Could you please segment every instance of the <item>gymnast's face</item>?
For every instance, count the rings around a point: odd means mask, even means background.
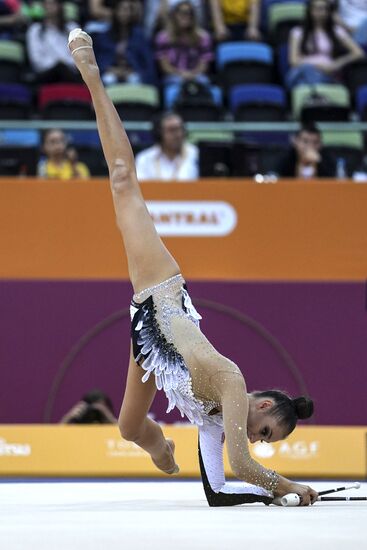
[[[278,419],[270,414],[270,411],[274,404],[274,403],[271,399],[257,398],[250,395],[249,398],[249,410],[247,422],[247,435],[251,443],[254,443],[258,441],[273,442],[285,439],[287,435],[284,427],[280,424]]]

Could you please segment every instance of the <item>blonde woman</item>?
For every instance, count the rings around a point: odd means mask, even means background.
[[[166,29],[161,31],[156,37],[155,44],[156,55],[163,78],[165,84],[180,84],[188,80],[196,80],[205,83],[209,82],[206,75],[210,63],[213,59],[212,41],[209,34],[203,29],[199,27],[195,8],[189,1],[183,0],[173,5],[170,10]]]

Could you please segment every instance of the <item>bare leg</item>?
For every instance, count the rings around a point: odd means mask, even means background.
[[[125,393],[119,417],[119,426],[122,437],[127,440],[133,441],[150,454],[155,465],[166,473],[174,473],[178,472],[173,455],[174,449],[174,443],[170,440],[166,440],[159,424],[147,417],[151,405],[157,390],[156,389],[154,377],[150,377],[146,383],[142,383],[141,379],[142,373],[141,369],[135,362],[131,352]]]
[[[129,141],[116,111],[103,86],[92,49],[81,49],[73,55],[74,61],[90,91],[95,110],[99,134],[109,170],[112,195],[115,209],[117,223],[122,235],[128,262],[130,279],[136,293],[180,272],[179,266],[166,248],[158,235],[142,195],[136,175],[134,158]],[[78,38],[71,42],[71,50],[87,45],[84,39]]]
[[[90,91],[95,109],[99,133],[105,157],[109,168],[111,188],[117,222],[123,238],[128,261],[130,279],[136,293],[180,272],[179,267],[162,242],[157,233],[142,196],[136,176],[134,159],[129,142],[118,115],[102,84],[92,48],[85,48],[86,42],[80,37],[71,42],[70,47],[72,51],[79,47],[84,47],[73,54],[75,63]],[[144,384],[141,380],[142,373],[131,354],[124,398],[119,418],[119,425],[121,433],[124,438],[135,442],[150,454],[155,465],[167,473],[177,473],[177,467],[173,458],[174,445],[172,441],[166,440],[159,425],[146,417],[156,392],[154,377]]]

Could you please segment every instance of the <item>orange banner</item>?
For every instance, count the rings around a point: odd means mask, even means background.
[[[110,476],[163,477],[162,473],[155,468],[148,454],[133,443],[122,440],[116,426],[17,425],[0,425],[0,476],[71,476],[84,477],[91,476],[106,477]],[[284,441],[270,444],[258,442],[250,447],[253,457],[265,466],[291,478],[366,478],[366,441],[367,427],[337,427],[303,426],[298,428]],[[163,426],[165,435],[176,442],[176,458],[180,468],[180,476],[187,477],[199,476],[197,449],[198,441],[197,429],[192,425]],[[225,469],[227,476],[232,474],[225,454]]]
[[[365,280],[367,273],[367,186],[323,180],[319,182],[280,181],[275,184],[261,185],[242,180],[207,180],[188,183],[146,183],[141,186],[152,216],[168,247],[180,264],[187,279],[280,280]],[[120,236],[116,226],[107,180],[75,181],[4,180],[0,180],[0,278],[74,279],[124,279],[128,277],[126,261]],[[139,219],[135,229],[139,232]]]

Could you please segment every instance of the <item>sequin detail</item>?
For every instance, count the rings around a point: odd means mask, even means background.
[[[145,373],[141,379],[144,384],[151,375],[155,375],[155,382],[158,390],[164,390],[168,400],[167,414],[177,406],[182,417],[186,416],[191,422],[197,425],[202,425],[204,416],[220,405],[212,401],[203,401],[196,398],[193,393],[191,376],[183,358],[174,345],[171,331],[170,320],[174,317],[185,317],[198,327],[201,316],[196,310],[186,289],[181,275],[177,275],[161,283],[134,295],[131,310],[132,318],[138,313],[138,319],[132,331],[136,333],[133,337],[140,351],[135,357],[136,362],[140,363]],[[182,299],[180,305],[170,299],[169,288],[181,282],[180,289]],[[161,313],[159,323],[157,319],[157,308],[154,302],[154,295],[158,291],[161,295],[160,305]],[[211,422],[220,422],[220,418],[212,416]],[[142,304],[138,304],[136,300],[140,300],[146,296],[148,296]],[[168,294],[164,294],[166,288]]]

